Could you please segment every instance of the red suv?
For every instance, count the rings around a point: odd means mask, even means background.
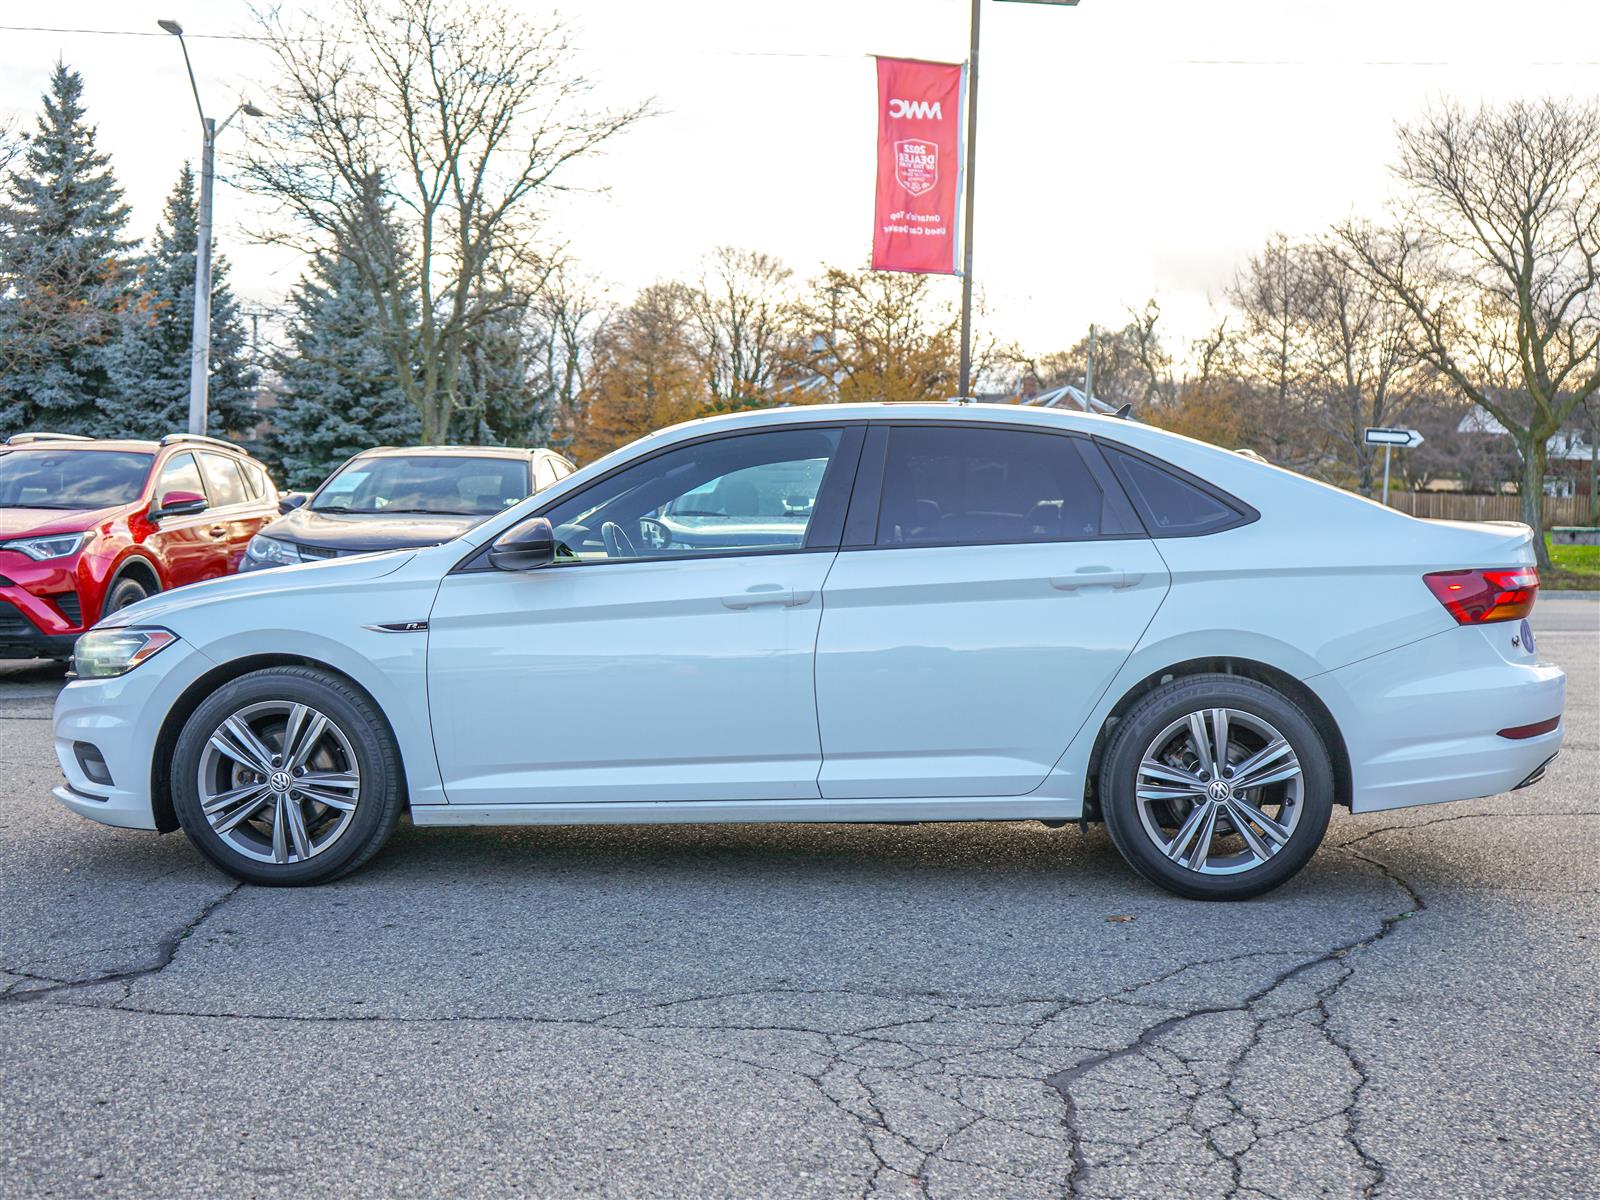
[[[61,434],[31,433],[12,436],[0,449],[0,657],[69,657],[76,637],[104,616],[162,590],[235,572],[249,541],[262,526],[278,516],[278,494],[264,467],[230,443],[196,435],[173,434],[159,441],[100,440]]]

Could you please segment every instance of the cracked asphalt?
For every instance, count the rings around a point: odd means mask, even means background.
[[[420,830],[407,827],[364,873],[316,891],[242,889],[204,864],[181,837],[104,830],[58,808],[47,718],[61,673],[32,663],[0,666],[0,1188],[5,1196],[603,1195],[655,1197],[1600,1196],[1600,602],[1546,597],[1536,612],[1541,651],[1569,671],[1566,750],[1538,787],[1491,799],[1360,817],[1336,813],[1323,850],[1289,887],[1245,905],[1208,905],[1165,896],[1125,868],[1102,830],[1047,830],[1037,824]]]

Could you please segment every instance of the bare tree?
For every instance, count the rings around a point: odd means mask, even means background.
[[[762,252],[724,246],[714,250],[696,285],[690,305],[699,333],[711,403],[724,407],[740,407],[770,401],[778,389],[785,362],[793,362],[796,336],[796,307],[790,283],[793,271],[779,260]]]
[[[1410,338],[1416,353],[1510,432],[1522,459],[1523,520],[1534,529],[1538,563],[1549,569],[1541,513],[1547,442],[1600,385],[1596,361],[1600,333],[1600,108],[1593,104],[1544,99],[1470,111],[1450,103],[1400,131],[1398,175],[1408,189],[1390,230],[1350,221],[1337,230],[1359,270],[1407,311]]]
[[[408,396],[420,414],[423,440],[444,440],[449,430],[468,342],[476,329],[504,324],[532,291],[527,279],[548,270],[548,248],[541,244],[543,197],[564,186],[572,163],[592,154],[642,116],[646,107],[596,111],[587,104],[592,83],[577,71],[567,31],[558,23],[536,26],[500,0],[340,0],[292,21],[271,10],[261,16],[262,38],[279,68],[270,121],[256,123],[240,164],[240,182],[278,202],[284,222],[262,236],[299,247],[307,230],[328,244],[378,203],[391,200],[399,238],[379,232],[365,239],[342,238],[391,327],[387,338]],[[403,270],[413,273],[419,303],[412,329],[387,287]]]

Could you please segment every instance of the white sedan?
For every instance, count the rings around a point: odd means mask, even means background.
[[[441,546],[304,565],[188,587],[124,609],[83,637],[53,718],[64,805],[108,825],[184,832],[220,868],[254,884],[320,884],[368,862],[408,810],[414,825],[745,822],[1104,821],[1128,863],[1153,882],[1189,897],[1245,898],[1285,882],[1317,849],[1334,804],[1359,813],[1491,795],[1536,781],[1562,740],[1563,672],[1539,660],[1527,619],[1539,584],[1526,526],[1425,522],[1237,454],[1117,418],[995,405],[792,407],[702,420],[647,436]]]

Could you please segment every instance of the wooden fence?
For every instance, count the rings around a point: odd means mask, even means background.
[[[1420,517],[1468,521],[1522,521],[1522,498],[1516,494],[1480,495],[1445,492],[1390,492],[1390,504],[1401,511]],[[1543,522],[1546,529],[1558,526],[1587,526],[1590,522],[1590,506],[1588,496],[1558,497],[1545,496],[1543,500]]]

